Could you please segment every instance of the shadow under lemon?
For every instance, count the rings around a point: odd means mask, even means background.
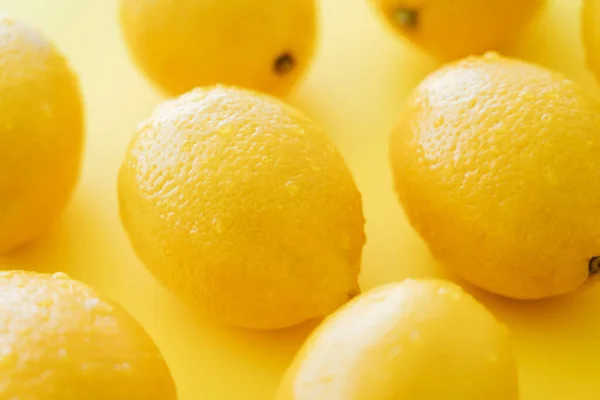
[[[49,230],[33,240],[5,254],[0,254],[0,270],[20,270],[33,271],[41,273],[48,273],[63,272],[69,274],[75,264],[75,258],[74,253],[78,240],[81,236],[82,225],[80,222],[86,218],[87,208],[82,201],[73,201],[66,211],[61,215]]]
[[[520,37],[504,50],[505,54],[541,65],[561,73],[598,95],[598,85],[593,75],[586,65],[586,60],[581,32],[581,0],[546,1],[546,4],[534,20],[529,24]]]

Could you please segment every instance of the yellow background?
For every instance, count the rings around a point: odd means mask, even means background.
[[[71,206],[50,234],[23,250],[0,259],[0,267],[65,272],[94,286],[121,303],[145,326],[163,351],[177,382],[181,400],[216,399],[270,400],[283,370],[312,326],[308,325],[282,332],[256,333],[225,327],[190,312],[159,286],[134,256],[118,220],[115,180],[124,149],[137,122],[148,116],[161,97],[135,70],[126,53],[116,21],[116,0],[0,0],[0,8],[41,28],[66,54],[81,77],[87,107],[88,135],[82,179]],[[363,194],[368,236],[361,280],[364,289],[405,277],[443,276],[421,241],[408,226],[393,194],[387,155],[387,139],[403,99],[424,75],[436,67],[436,62],[389,32],[364,0],[321,0],[321,39],[318,58],[306,80],[290,100],[316,118],[327,130],[343,152]],[[512,330],[520,364],[523,400],[600,399],[600,287],[568,297],[538,303],[519,303],[476,293]],[[579,33],[579,0],[553,0],[510,52],[556,69],[596,92],[597,84],[585,68]],[[432,382],[445,371],[432,371]]]

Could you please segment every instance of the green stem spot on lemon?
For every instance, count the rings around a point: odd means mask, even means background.
[[[599,273],[600,271],[600,256],[596,256],[592,258],[591,258],[588,265],[589,275],[593,275]]]
[[[413,30],[417,27],[419,20],[419,11],[412,9],[401,8],[394,13],[394,17],[397,22],[403,27],[407,29]]]
[[[280,75],[284,75],[292,71],[296,65],[296,61],[293,55],[288,52],[284,52],[277,58],[274,64],[274,69],[276,73]]]

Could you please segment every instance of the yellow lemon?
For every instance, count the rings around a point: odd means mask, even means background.
[[[91,288],[60,273],[52,275],[18,271],[0,272],[0,399],[40,400],[176,400],[176,390],[169,371],[155,345],[138,323],[119,306],[99,296]]]
[[[363,294],[326,319],[304,344],[286,373],[276,396],[276,400],[430,400],[434,399],[455,400],[516,400],[518,396],[518,384],[516,364],[506,328],[486,309],[458,286],[449,282],[434,280],[420,281],[408,280],[401,283],[389,284]]]
[[[444,67],[427,78],[413,91],[402,111],[391,141],[391,155],[397,190],[408,217],[439,260],[468,281],[492,292],[521,299],[535,299],[573,291],[600,269],[600,188],[592,183],[600,180],[600,105],[579,86],[561,75],[532,64],[490,54],[483,57],[472,57]]]
[[[119,193],[121,217],[136,252],[149,268],[164,284],[188,303],[228,323],[253,328],[267,329],[284,327],[330,313],[358,292],[357,278],[363,245],[365,241],[361,197],[343,159],[321,130],[309,119],[288,105],[269,96],[231,87],[218,86],[194,91],[159,106],[151,118],[140,126],[128,150],[119,175]]]
[[[168,94],[179,95],[195,87],[220,83],[241,86],[278,95],[285,95],[304,73],[313,56],[316,31],[315,24],[315,0],[262,0],[258,1],[238,0],[180,0],[120,0],[120,19],[126,41],[136,63],[156,85]]]
[[[584,0],[582,10],[582,33],[587,61],[589,67],[600,80],[600,1],[596,0]]]
[[[0,253],[17,247],[35,238],[49,228],[66,206],[79,174],[83,135],[83,118],[82,104],[78,82],[63,56],[35,30],[3,14],[0,18],[0,247]]]
[[[417,45],[439,57],[450,59],[458,58],[491,50],[500,50],[514,39],[539,8],[543,0],[371,0],[393,29]]]

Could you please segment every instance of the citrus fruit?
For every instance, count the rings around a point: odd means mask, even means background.
[[[0,253],[13,249],[35,238],[48,229],[65,207],[78,178],[83,140],[83,119],[82,102],[78,82],[67,62],[54,46],[33,29],[5,15],[0,15],[0,124]]]
[[[175,400],[177,396],[169,370],[151,339],[133,318],[119,306],[99,296],[93,289],[60,273],[52,275],[18,271],[0,272],[0,399],[40,400]]]
[[[514,39],[539,8],[544,0],[494,0],[490,1],[478,0],[371,0],[393,29],[418,46],[444,59],[453,59],[475,54],[480,54],[490,50],[500,50]]]
[[[315,0],[261,0],[257,1],[237,0],[180,0],[120,0],[120,18],[125,39],[133,58],[141,69],[160,89],[171,95],[179,95],[196,87],[220,83],[245,87],[277,95],[286,95],[303,74],[313,57],[316,30],[315,25]]]
[[[251,328],[268,329],[285,327],[329,313],[358,292],[357,278],[363,245],[365,241],[361,197],[343,159],[321,130],[300,112],[272,97],[232,87],[217,86],[193,91],[162,105],[137,131],[120,170],[118,186],[121,218],[139,257],[164,284],[188,303],[228,323]]]
[[[458,286],[449,282],[434,280],[408,280],[400,283],[389,284],[370,291],[356,298],[324,321],[303,345],[285,375],[276,396],[277,400],[428,400],[434,399],[455,400],[516,400],[518,396],[518,382],[516,364],[506,328],[485,308]]]
[[[397,191],[409,219],[439,260],[468,281],[492,292],[520,299],[542,298],[573,291],[600,269],[600,188],[591,183],[600,180],[600,105],[577,84],[559,74],[529,63],[490,54],[483,57],[471,57],[444,67],[427,78],[413,91],[403,109],[391,141],[391,155]]]
[[[584,48],[588,66],[596,76],[596,77],[600,79],[600,1],[596,0],[584,0],[582,8],[582,33],[584,44]]]

